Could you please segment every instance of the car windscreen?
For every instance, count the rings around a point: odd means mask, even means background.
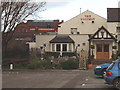
[[[108,66],[107,70],[111,70],[113,68],[114,64],[114,62],[112,63]]]

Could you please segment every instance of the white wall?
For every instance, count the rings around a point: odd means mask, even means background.
[[[80,48],[79,46],[77,51],[80,52],[80,50],[83,50],[81,49],[86,50],[88,51],[89,49],[89,44],[88,39],[89,39],[88,35],[68,35],[72,38],[70,39],[73,39],[75,43],[75,47],[79,44],[80,44]],[[82,44],[85,43],[85,45]]]
[[[79,30],[77,31],[81,33],[79,34],[91,34],[95,33],[98,29],[99,28],[102,26],[104,26],[106,29],[107,25],[107,20],[104,18],[97,15],[92,12],[87,10],[88,11],[86,11],[79,15],[65,22],[58,26],[62,26],[58,29],[58,34],[71,34],[71,28],[76,28]],[[94,17],[95,20],[81,20],[81,18],[84,19],[84,18],[87,19],[92,18],[93,19]],[[86,15],[91,15],[91,17],[86,17]],[[85,23],[80,23],[83,21]],[[94,21],[94,23],[91,22]]]
[[[118,22],[108,22],[107,24],[107,28],[109,32],[115,34],[116,32],[116,28],[118,24]]]
[[[79,46],[77,50],[79,51],[78,52],[83,49],[88,51],[89,49],[89,47],[88,42],[89,44],[88,39],[88,35],[68,35],[72,38],[70,39],[73,39],[75,43],[75,47],[74,47],[75,49],[77,45],[80,44],[80,48]],[[51,51],[51,46],[49,42],[49,41],[53,39],[56,35],[37,35],[36,38],[36,47],[39,48],[41,47],[39,46],[43,46],[41,45],[46,44],[46,46],[45,50],[47,51]],[[85,43],[85,45],[82,44]],[[75,50],[73,49],[72,49],[73,51]]]
[[[34,42],[28,42],[25,44],[29,44],[29,48],[31,51],[31,48],[36,48],[36,43]]]
[[[39,46],[43,46],[41,45],[46,44],[46,48],[45,49],[46,51],[50,51],[50,47],[51,49],[49,41],[53,39],[56,35],[36,35],[36,47],[39,48],[41,47]]]

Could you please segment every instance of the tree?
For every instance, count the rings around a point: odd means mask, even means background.
[[[11,2],[5,2],[2,0],[1,4],[0,8],[1,6],[1,27],[2,37],[3,51],[6,51],[8,43],[12,37],[14,32],[14,30],[18,23],[19,24],[21,22],[22,22],[27,18],[30,16],[34,15],[37,11],[39,11],[43,10],[44,6],[45,6],[46,2],[36,2],[38,3],[34,2],[31,2],[31,0],[27,0],[24,2],[20,2],[20,0],[15,0],[15,2],[9,1]]]

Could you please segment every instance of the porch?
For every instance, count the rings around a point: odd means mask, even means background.
[[[111,61],[111,58],[114,58],[112,57],[114,53],[115,55],[117,52],[116,47],[117,49],[117,41],[116,43],[117,40],[109,31],[102,26],[102,27],[97,30],[97,32],[96,32],[91,36],[89,36],[89,41],[88,39],[89,43],[89,56],[94,56],[95,61],[93,62],[94,64],[96,60],[96,62],[100,63],[101,62],[102,63]],[[91,47],[92,45],[92,49]],[[94,45],[94,49],[93,47]],[[114,47],[116,48],[113,48]]]

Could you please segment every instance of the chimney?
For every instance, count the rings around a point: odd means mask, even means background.
[[[80,15],[81,13],[81,7],[80,9]]]
[[[120,0],[118,3],[118,8],[120,8]]]

